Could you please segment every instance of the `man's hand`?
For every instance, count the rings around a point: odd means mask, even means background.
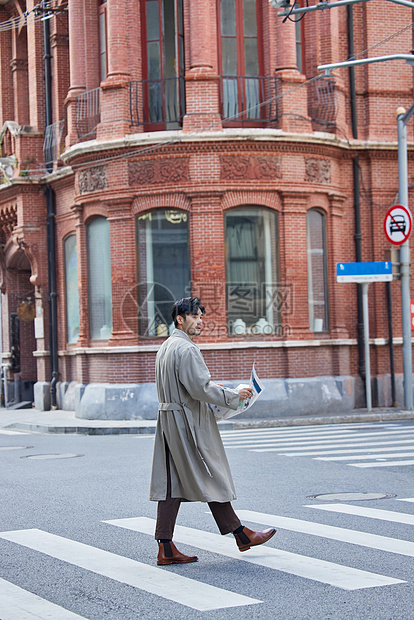
[[[252,389],[249,387],[244,387],[239,390],[239,392],[240,400],[244,400],[243,401],[251,397],[252,397],[253,393]]]

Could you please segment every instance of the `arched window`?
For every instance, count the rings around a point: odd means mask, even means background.
[[[67,343],[75,343],[79,335],[79,305],[78,282],[77,249],[76,234],[72,234],[65,238],[64,243],[65,280],[66,308],[66,316],[67,338]]]
[[[225,213],[225,236],[228,326],[230,334],[259,333],[270,335],[277,332],[279,317],[277,264],[278,246],[278,226],[277,213],[263,208],[247,207],[232,210]]]
[[[90,337],[94,340],[107,340],[112,334],[112,298],[111,275],[110,234],[109,222],[103,217],[99,216],[92,219],[86,226],[88,281],[89,323]]]
[[[310,209],[307,213],[307,255],[308,277],[308,292],[309,314],[310,329],[316,332],[326,331],[328,328],[328,301],[327,278],[326,224],[326,219],[324,214],[320,211],[316,209]]]
[[[142,337],[167,336],[171,326],[171,306],[174,301],[191,294],[190,285],[191,276],[189,242],[189,224],[187,212],[166,209],[153,211],[136,217],[137,229],[138,283],[139,332]]]

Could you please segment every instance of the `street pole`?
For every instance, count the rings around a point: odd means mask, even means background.
[[[412,368],[411,326],[410,309],[410,261],[409,240],[401,245],[400,253],[401,292],[402,314],[403,352],[404,386],[404,401],[406,410],[413,411],[413,391]],[[407,136],[406,125],[414,111],[414,105],[406,112],[404,108],[398,108],[397,113],[398,135],[398,162],[399,184],[399,200],[400,204],[408,209],[408,168],[407,145]]]
[[[363,311],[364,337],[365,361],[366,404],[368,412],[372,410],[371,383],[370,358],[369,337],[369,317],[368,294],[369,283],[362,283]]]

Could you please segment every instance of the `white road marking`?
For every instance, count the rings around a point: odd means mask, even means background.
[[[388,552],[410,557],[414,557],[414,542],[388,537],[381,536],[376,534],[332,526],[269,514],[246,510],[238,510],[237,513],[242,520],[288,530],[312,535],[357,545],[369,548]]]
[[[201,611],[211,610],[255,604],[262,601],[219,588],[170,572],[164,568],[157,568],[78,542],[36,529],[0,532],[0,538],[13,542],[117,581]]]
[[[405,452],[397,452],[393,453],[372,454],[356,455],[345,456],[327,457],[317,457],[313,460],[330,461],[335,461],[358,460],[386,459],[393,458],[410,457],[414,457],[414,452],[409,452],[403,453]]]
[[[28,434],[23,432],[8,430],[4,429],[0,429],[0,434],[5,435],[21,435]]]
[[[312,446],[321,447],[328,446],[326,447],[340,446],[349,442],[353,442],[354,445],[368,445],[365,443],[371,435],[365,433],[364,436],[348,436],[345,438],[340,438],[336,439],[330,438],[328,439],[324,438],[308,439],[304,441],[300,441],[289,439],[279,439],[269,442],[269,440],[248,441],[232,442],[230,443],[224,442],[225,447],[241,447],[246,448],[263,447],[278,447],[288,449],[295,446],[302,447]],[[387,438],[394,433],[385,433],[375,434],[375,438],[371,441],[373,445],[382,437]],[[406,437],[408,433],[401,433],[399,431],[396,437],[398,444],[398,437]],[[414,434],[411,439],[405,440],[414,444]]]
[[[273,569],[334,586],[347,590],[352,590],[397,584],[403,581],[326,561],[280,550],[267,546],[261,546],[243,553],[239,552],[233,539],[187,527],[176,526],[174,536],[176,542],[195,545],[199,548],[257,565]],[[152,535],[154,530],[154,520],[143,517],[120,519],[105,522],[117,526],[147,534]]]
[[[414,460],[409,460],[405,461],[391,461],[385,462],[363,463],[350,463],[349,466],[354,467],[363,468],[382,467],[401,466],[414,465]]]
[[[403,501],[410,502],[414,502],[414,498],[398,498],[397,501]]]
[[[307,508],[311,508],[344,514],[352,515],[376,519],[396,523],[414,525],[414,515],[406,514],[393,511],[344,504],[325,504],[323,505],[308,505]]]
[[[314,450],[303,452],[297,451],[299,452],[294,451],[287,453],[282,451],[281,455],[286,456],[306,456],[308,455],[312,457],[316,455],[345,454],[355,454],[362,453],[367,454],[367,449],[351,449],[329,450],[314,451]],[[372,452],[374,449],[376,453],[382,452],[386,453],[392,451],[400,451],[407,450],[410,446],[405,445],[401,446],[395,446],[393,442],[389,442],[391,445],[385,448],[377,447],[377,444],[369,444],[370,448],[372,445]],[[409,443],[412,443],[410,439]]]
[[[0,616],[1,620],[86,620],[85,618],[63,608],[13,584],[0,578]]]
[[[315,454],[323,454],[327,452],[316,451],[318,447],[309,446],[306,451],[304,451],[305,445],[300,448],[294,449],[292,443],[291,447],[286,445],[278,447],[253,449],[252,452],[278,452],[282,455],[291,456],[305,456]],[[357,443],[341,444],[341,442],[334,442],[330,445],[324,446],[326,448],[332,448],[336,446],[343,448],[355,448],[355,446],[362,447],[373,447],[387,445],[393,445],[410,444],[414,445],[414,439],[409,439],[407,440],[377,441],[372,441],[364,443]],[[349,450],[345,450],[345,452],[350,452]],[[294,445],[300,445],[299,443]]]

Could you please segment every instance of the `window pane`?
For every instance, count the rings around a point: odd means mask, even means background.
[[[222,74],[225,76],[237,76],[238,67],[237,66],[237,46],[236,39],[230,38],[223,38],[222,43],[222,51],[223,55],[222,62]]]
[[[243,0],[243,17],[244,35],[256,37],[257,35],[256,12],[256,0]]]
[[[148,79],[153,80],[161,78],[161,73],[160,50],[160,46],[159,42],[151,42],[147,44],[148,62]]]
[[[302,72],[302,35],[301,37],[302,31],[302,22],[300,21],[296,21],[295,25],[296,33],[296,58],[297,66],[299,71]]]
[[[277,289],[277,213],[263,209],[249,208],[228,211],[225,215],[227,302],[229,333],[237,333],[257,333],[269,334],[276,333],[279,317],[277,308],[274,303]]]
[[[107,76],[107,65],[106,42],[106,12],[102,11],[99,16],[100,30],[100,47],[101,69],[101,80],[105,80]]]
[[[245,75],[250,77],[253,76],[258,76],[259,71],[258,62],[257,38],[246,38],[244,42],[245,44]]]
[[[190,266],[188,213],[172,210],[161,210],[145,214],[137,217],[137,239],[139,263],[139,288],[138,292],[139,310],[139,333],[143,336],[167,336],[172,323],[171,314],[171,306],[174,301],[190,294],[190,281],[191,275]]]
[[[146,16],[147,36],[147,40],[159,40],[160,37],[159,32],[160,32],[159,25],[159,13],[158,0],[150,0],[146,2]]]
[[[308,289],[309,311],[310,329],[314,331],[324,331],[328,329],[327,320],[327,280],[325,226],[325,218],[323,214],[313,209],[307,212],[307,246],[308,268]]]
[[[222,36],[236,36],[236,13],[235,0],[221,0],[221,32]]]
[[[67,342],[72,343],[76,342],[79,335],[79,305],[78,282],[77,249],[76,235],[70,235],[64,242],[65,278],[66,306],[67,330]]]
[[[112,331],[112,301],[111,278],[110,237],[109,223],[104,217],[97,217],[86,226],[87,238],[88,272],[89,316],[90,338],[98,340],[104,340],[110,338]]]

